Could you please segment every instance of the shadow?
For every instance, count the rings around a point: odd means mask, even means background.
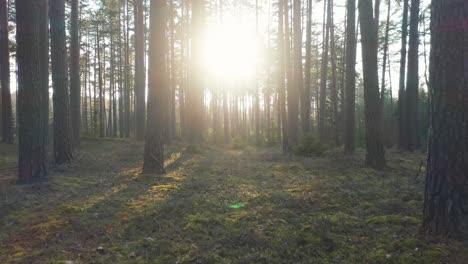
[[[37,262],[36,254],[52,257],[69,254],[69,251],[80,252],[84,247],[89,248],[88,242],[105,235],[115,218],[120,218],[119,212],[123,212],[128,205],[151,186],[162,181],[169,181],[163,177],[141,174],[141,156],[143,145],[138,143],[111,141],[93,141],[83,141],[83,151],[77,162],[70,166],[58,167],[52,170],[49,182],[45,184],[25,186],[10,186],[18,189],[21,194],[15,197],[16,202],[7,210],[3,210],[0,219],[0,262],[4,263],[15,262],[22,262],[33,263]],[[180,160],[188,158],[181,151],[180,147],[169,147],[167,153],[170,158],[166,163],[174,167]],[[5,205],[4,200],[0,205]]]

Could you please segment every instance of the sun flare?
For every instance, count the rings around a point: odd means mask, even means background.
[[[210,26],[205,33],[203,41],[203,66],[206,73],[225,80],[246,80],[250,79],[254,76],[258,61],[257,44],[255,30],[243,24],[230,23],[221,25],[218,24]]]

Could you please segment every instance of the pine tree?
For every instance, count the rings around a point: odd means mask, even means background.
[[[81,126],[81,91],[80,68],[80,42],[78,16],[79,18],[79,0],[71,0],[71,20],[70,33],[71,37],[70,50],[70,98],[71,120],[73,135],[73,142],[76,146],[80,146]]]
[[[71,162],[73,158],[73,146],[70,119],[70,104],[68,81],[67,54],[66,39],[65,16],[65,0],[49,0],[50,38],[51,39],[50,46],[51,54],[52,76],[53,89],[54,123],[54,156],[56,164],[67,163]]]
[[[0,119],[2,123],[1,122],[2,134],[2,142],[5,143],[12,144],[14,140],[13,137],[13,126],[12,107],[10,89],[10,72],[8,28],[8,0],[0,0],[0,75],[1,97],[1,115]]]
[[[429,92],[430,96],[429,118],[430,123],[428,144],[429,148],[423,218],[423,230],[431,234],[466,238],[468,234],[468,211],[466,210],[467,192],[468,163],[466,159],[468,155],[468,133],[467,118],[468,106],[467,102],[468,88],[468,81],[466,77],[466,54],[468,54],[468,48],[466,41],[467,27],[463,22],[468,20],[465,1],[455,0],[432,0],[431,23],[430,86]]]
[[[19,128],[18,132],[19,154],[19,183],[29,183],[41,180],[45,178],[47,174],[47,154],[46,149],[48,141],[48,125],[49,117],[48,113],[49,107],[48,79],[49,75],[48,68],[49,55],[48,24],[48,0],[37,0],[33,1],[25,0],[16,0],[16,19],[17,33],[16,37],[17,45],[18,81],[18,122]]]
[[[375,169],[382,169],[385,165],[385,152],[383,144],[382,131],[382,114],[380,110],[380,98],[378,78],[377,52],[378,50],[378,21],[373,14],[372,0],[359,0],[359,7],[361,34],[363,70],[364,86],[364,91],[366,143],[366,163],[371,167]]]
[[[147,128],[145,142],[145,147],[143,171],[146,173],[164,173],[164,156],[163,135],[164,123],[162,102],[167,98],[162,97],[166,94],[164,91],[167,87],[167,75],[165,61],[165,37],[167,9],[165,0],[151,0],[150,5],[149,62],[149,78],[148,101],[148,113]]]
[[[356,72],[355,68],[356,60],[356,31],[355,26],[356,18],[355,14],[356,4],[355,0],[347,0],[347,10],[346,47],[346,59],[345,96],[345,121],[344,144],[344,150],[346,154],[353,154],[355,150],[355,114]]]

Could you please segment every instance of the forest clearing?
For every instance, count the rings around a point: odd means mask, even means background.
[[[388,157],[388,169],[381,173],[363,166],[363,150],[358,150],[357,160],[349,160],[340,152],[331,151],[321,158],[284,157],[278,148],[251,148],[236,149],[211,146],[187,146],[178,143],[168,146],[166,162],[167,174],[163,177],[141,173],[140,154],[144,144],[121,140],[102,140],[88,139],[83,141],[83,150],[74,164],[52,168],[48,181],[37,185],[15,186],[15,179],[3,169],[0,175],[1,204],[0,263],[383,263],[454,263],[467,257],[466,244],[454,241],[447,244],[428,240],[418,235],[423,198],[424,178],[420,165],[424,158],[422,153],[404,154],[391,150]],[[15,166],[14,156],[1,155],[0,168],[10,168]],[[229,208],[239,203],[243,208]]]

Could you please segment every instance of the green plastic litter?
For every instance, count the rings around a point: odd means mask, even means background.
[[[240,209],[246,207],[242,204],[235,204],[227,206],[232,209]]]

